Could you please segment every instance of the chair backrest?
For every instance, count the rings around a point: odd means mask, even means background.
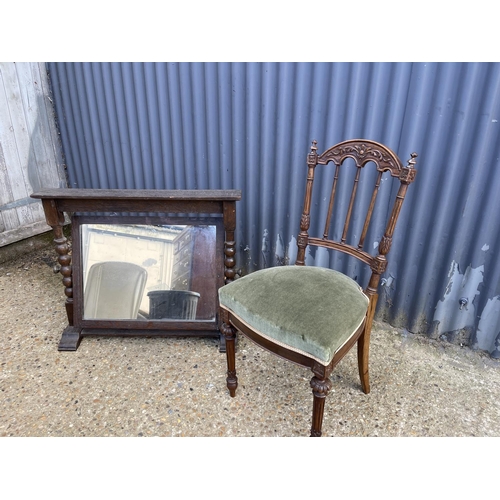
[[[89,270],[84,296],[84,319],[137,319],[139,309],[147,279],[147,271],[140,266],[132,263],[115,261],[107,261],[94,264]]]
[[[359,259],[371,268],[372,274],[365,292],[369,295],[375,295],[381,275],[387,267],[386,256],[390,249],[395,226],[407,191],[408,185],[414,181],[416,174],[415,167],[417,154],[413,152],[405,167],[394,152],[385,146],[374,141],[357,139],[342,142],[330,148],[320,155],[317,154],[317,144],[314,140],[307,159],[308,171],[304,206],[300,224],[300,232],[297,240],[298,250],[296,265],[305,265],[305,253],[308,245],[314,245],[340,251]],[[389,172],[390,176],[399,182],[399,187],[385,227],[385,232],[379,243],[377,255],[372,255],[363,249],[375,206],[384,172]],[[335,169],[324,229],[322,237],[310,237],[308,233],[310,225],[310,217],[315,170],[318,165],[328,165],[331,161],[335,165]],[[354,160],[356,170],[351,195],[348,203],[347,212],[340,241],[335,241],[329,238],[331,219],[342,165],[347,158]],[[356,245],[348,244],[346,240],[349,230],[362,170],[369,162],[376,166],[377,174],[361,233]]]

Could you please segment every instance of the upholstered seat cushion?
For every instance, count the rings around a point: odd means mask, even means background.
[[[277,343],[298,352],[306,354],[325,365],[329,363],[335,354],[358,329],[365,318],[368,306],[368,298],[356,282],[340,272],[320,267],[291,265],[269,268],[251,273],[219,289],[219,298],[221,307],[229,311],[244,323],[261,335]]]

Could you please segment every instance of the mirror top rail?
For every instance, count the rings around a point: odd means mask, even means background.
[[[138,200],[171,201],[237,201],[241,199],[241,190],[168,190],[146,189],[103,189],[55,188],[53,189],[47,189],[31,194],[31,198],[42,199],[52,199],[61,200],[72,199],[87,200],[91,199],[104,200]]]

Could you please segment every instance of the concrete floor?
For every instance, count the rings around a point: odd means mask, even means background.
[[[1,337],[0,343],[0,436],[305,436],[309,434],[312,403],[309,371],[275,357],[242,338],[238,343],[237,364],[240,385],[235,399],[229,397],[225,384],[225,355],[219,353],[216,339],[198,338],[119,338],[85,337],[76,352],[59,352],[57,348],[61,333],[66,324],[61,276],[52,272],[55,252],[49,246],[0,264]],[[500,436],[500,363],[483,353],[409,334],[382,323],[375,323],[370,364],[372,393],[364,395],[360,388],[354,351],[344,358],[332,376],[334,386],[327,400],[323,429],[324,436]]]

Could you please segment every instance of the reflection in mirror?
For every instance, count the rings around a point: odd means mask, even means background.
[[[126,224],[81,224],[81,230],[84,300],[83,319],[170,320],[180,321],[214,320],[216,305],[216,277],[214,262],[216,242],[216,225],[148,225]]]

